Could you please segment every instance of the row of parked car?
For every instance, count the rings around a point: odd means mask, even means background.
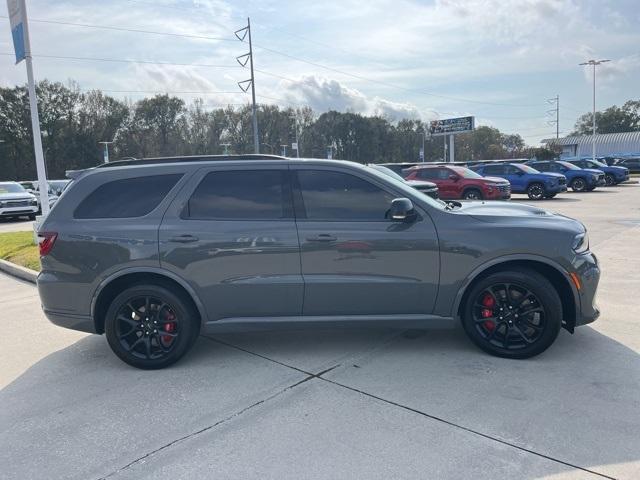
[[[0,182],[0,218],[27,217],[32,220],[42,211],[39,193],[39,185],[37,181],[24,181],[22,182]],[[50,180],[48,183],[48,197],[49,207],[53,206],[63,191],[71,181],[69,180]]]
[[[628,180],[630,172],[627,167],[616,165],[609,165],[603,162],[584,159],[554,160],[518,162],[506,161],[472,162],[461,164],[430,163],[426,164],[391,163],[378,165],[377,168],[384,167],[394,172],[409,183],[433,197],[442,199],[491,200],[500,200],[509,199],[512,193],[523,193],[533,200],[540,200],[553,197],[569,188],[576,192],[588,192],[602,186],[612,186]]]

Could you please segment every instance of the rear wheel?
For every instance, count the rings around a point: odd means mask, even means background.
[[[466,200],[482,200],[483,198],[482,194],[479,189],[471,188],[464,191],[463,194],[462,198]]]
[[[571,187],[574,192],[582,192],[586,190],[586,183],[584,179],[579,177],[573,180],[571,184]]]
[[[538,183],[533,183],[528,186],[527,190],[527,194],[530,199],[535,200],[539,200],[543,198],[544,198],[545,194],[544,188],[542,184]]]
[[[554,342],[561,328],[562,314],[562,306],[557,292],[545,277],[532,270],[524,269],[518,271],[507,271],[494,273],[476,283],[466,297],[462,322],[466,333],[476,345],[487,352],[497,356],[509,358],[527,358],[540,354]]]
[[[105,317],[105,331],[108,342],[114,353],[122,360],[132,366],[143,369],[157,369],[166,367],[176,362],[191,348],[199,333],[198,315],[189,301],[161,286],[151,284],[133,286],[120,293],[112,302]]]
[[[615,179],[611,174],[605,174],[605,179],[607,187],[608,186],[612,186],[616,184]]]

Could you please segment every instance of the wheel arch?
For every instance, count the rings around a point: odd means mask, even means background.
[[[125,288],[133,284],[148,283],[160,284],[183,293],[192,303],[198,313],[200,322],[206,321],[206,312],[203,304],[194,290],[185,280],[170,272],[157,268],[131,268],[116,272],[103,280],[96,289],[92,298],[91,307],[91,313],[94,320],[96,333],[104,333],[105,314],[111,301]]]
[[[463,187],[462,191],[461,196],[464,197],[466,193],[472,190],[477,191],[480,195],[481,198],[485,198],[484,197],[483,189],[479,186],[474,185],[471,185]]]
[[[560,298],[563,310],[562,315],[563,321],[562,326],[573,334],[580,307],[579,295],[568,273],[564,268],[548,258],[534,255],[513,255],[492,260],[478,267],[470,274],[465,282],[460,288],[456,296],[452,312],[457,318],[462,318],[462,313],[468,294],[477,282],[488,275],[501,271],[529,268],[541,274],[550,281],[556,290]]]

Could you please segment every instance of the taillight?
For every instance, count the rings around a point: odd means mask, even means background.
[[[41,257],[49,254],[53,247],[58,235],[56,232],[39,232],[38,234],[39,252]]]

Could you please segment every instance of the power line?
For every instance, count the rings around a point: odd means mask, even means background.
[[[78,23],[38,19],[29,19],[29,22],[70,26],[99,29],[129,32],[137,33],[158,35],[178,37],[209,40],[233,42],[236,40],[229,38],[198,35],[184,34],[168,32],[163,32],[139,29],[135,29],[103,25],[99,25]],[[9,17],[0,14],[0,18],[8,19]]]
[[[110,62],[119,63],[151,64],[154,65],[181,66],[185,66],[209,68],[241,68],[236,65],[199,64],[197,63],[177,63],[161,61],[136,60],[130,59],[99,58],[93,57],[61,56],[63,55],[33,54],[33,58],[58,59],[74,60],[83,61]],[[11,56],[14,54],[8,53],[1,53],[1,55],[6,55]]]

